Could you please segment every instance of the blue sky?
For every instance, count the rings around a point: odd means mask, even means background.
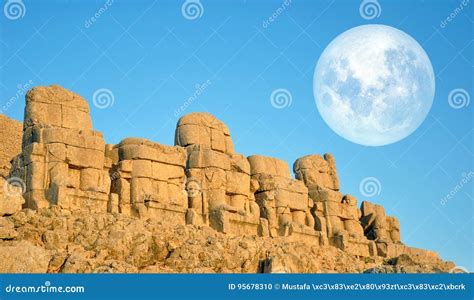
[[[246,155],[263,154],[287,160],[291,166],[295,159],[307,154],[328,152],[335,155],[343,192],[383,205],[388,214],[397,216],[401,222],[402,240],[409,245],[436,251],[443,257],[473,272],[473,182],[469,174],[473,169],[473,125],[472,104],[454,108],[449,105],[448,96],[454,89],[463,89],[469,95],[473,95],[472,60],[473,47],[472,38],[473,19],[472,2],[463,7],[462,1],[379,1],[379,16],[372,19],[363,18],[359,10],[362,1],[312,1],[308,0],[278,1],[232,1],[202,0],[196,20],[182,12],[183,1],[118,1],[32,1],[24,0],[19,16],[3,14],[0,18],[0,107],[5,114],[20,121],[23,117],[24,101],[18,86],[59,84],[80,94],[90,102],[94,127],[103,133],[108,143],[116,143],[126,137],[142,137],[166,144],[173,144],[175,124],[180,115],[196,111],[206,111],[218,117],[229,126],[237,151]],[[436,75],[436,91],[432,109],[423,124],[410,137],[391,145],[380,147],[368,147],[354,144],[339,137],[324,123],[317,110],[313,95],[312,84],[315,65],[324,48],[339,34],[355,26],[365,24],[385,24],[403,30],[420,43],[430,58]],[[278,109],[271,105],[270,96],[276,89],[287,89],[292,95],[291,105]],[[362,180],[374,176],[380,183],[378,194],[364,198],[359,188]],[[113,95],[113,104],[103,108],[93,104],[93,95],[99,89],[108,89]]]

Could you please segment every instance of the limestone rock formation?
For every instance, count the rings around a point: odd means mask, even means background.
[[[294,170],[297,179],[303,180],[309,189],[309,196],[313,202],[313,213],[317,229],[327,234],[330,244],[355,255],[366,256],[372,256],[377,255],[375,243],[369,240],[364,236],[364,232],[359,220],[361,214],[357,206],[357,199],[350,195],[344,195],[339,192],[339,185],[334,158],[329,154],[325,154],[324,158],[318,155],[311,155],[300,158],[294,163]]]
[[[293,241],[285,237],[263,237],[252,235],[241,236],[221,233],[205,225],[187,225],[165,222],[155,218],[138,218],[118,213],[90,213],[86,211],[72,212],[55,206],[49,209],[41,209],[34,211],[27,209],[5,218],[16,233],[15,239],[0,239],[0,261],[8,263],[0,265],[0,272],[41,272],[58,273],[246,273],[268,272],[311,273],[413,272],[447,272],[455,266],[451,263],[444,263],[437,257],[427,258],[415,256],[409,261],[405,260],[398,261],[378,256],[368,257],[357,257],[332,246],[321,246],[300,241]],[[262,270],[261,263],[271,261],[271,269]]]
[[[233,145],[228,128],[224,123],[207,113],[194,113],[182,117],[178,122],[175,137],[175,144],[184,147],[192,145],[201,145],[206,146],[215,151],[231,154],[234,152]]]
[[[260,223],[260,210],[255,201],[254,191],[250,176],[250,168],[249,163],[243,155],[234,153],[233,144],[229,131],[224,123],[207,113],[194,113],[183,117],[179,120],[176,130],[176,145],[185,147],[187,152],[187,159],[186,170],[189,207],[186,216],[187,223],[197,225],[206,224],[221,232],[236,234],[258,234]]]
[[[93,130],[87,102],[80,96],[58,86],[32,88],[27,94],[26,102],[23,133],[22,152],[13,161],[12,175],[22,179],[26,185],[24,196],[26,200],[26,207],[35,209],[48,207],[54,205],[69,209],[88,209],[92,211],[106,211],[110,190],[110,179],[108,170],[111,166],[111,161],[105,157],[105,144],[101,134]]]
[[[111,157],[113,161],[111,199],[117,199],[117,201],[111,200],[109,207],[109,212],[119,212],[127,215],[155,217],[168,222],[180,222],[184,224],[184,218],[187,207],[187,197],[184,191],[186,180],[185,170],[186,160],[186,152],[182,148],[162,145],[143,139],[129,138],[122,141],[111,150]]]
[[[22,123],[12,119],[0,114],[0,176],[4,178],[9,174],[11,166],[10,161],[17,155],[21,152],[22,127]]]
[[[314,230],[315,222],[310,210],[313,205],[308,196],[308,190],[302,181],[291,179],[288,166],[284,161],[275,158],[253,155],[248,158],[250,163],[252,179],[257,180],[259,187],[255,194],[258,203],[261,209],[262,215],[267,221],[268,225],[268,235],[273,237],[282,236],[292,236],[302,238],[309,242],[318,243],[324,243],[324,238],[320,239],[323,235]]]
[[[0,216],[11,215],[21,210],[23,205],[25,201],[22,195],[24,191],[23,192],[23,187],[12,180],[6,180],[1,177],[0,178]]]
[[[23,241],[14,242],[4,246],[0,247],[0,256],[2,263],[1,269],[2,273],[45,273],[48,271],[48,267],[51,257],[48,252],[44,248],[33,245],[31,242]]]
[[[292,165],[296,178],[291,177],[288,164],[280,159],[258,155],[246,157],[235,152],[229,129],[224,123],[208,113],[193,113],[182,117],[177,123],[174,147],[139,138],[126,138],[116,145],[105,144],[102,134],[93,130],[88,104],[82,97],[58,86],[32,88],[26,96],[21,152],[13,159],[7,180],[0,181],[4,189],[0,193],[0,260],[18,260],[18,264],[0,265],[0,272],[254,272],[270,271],[301,272],[370,272],[380,267],[386,272],[400,272],[402,263],[410,261],[410,272],[440,272],[449,270],[453,264],[442,262],[434,252],[408,247],[401,242],[399,221],[394,217],[386,216],[382,206],[363,201],[359,210],[355,196],[342,194],[334,158],[331,154],[303,156]],[[35,262],[15,255],[37,257]],[[411,259],[395,259],[406,256]]]

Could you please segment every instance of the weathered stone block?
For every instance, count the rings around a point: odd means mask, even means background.
[[[344,225],[344,229],[349,233],[357,235],[361,237],[364,237],[364,231],[358,220],[354,220],[353,219],[349,220],[345,220],[343,221]]]
[[[276,190],[275,193],[275,207],[288,207],[292,209],[298,210],[302,210],[304,211],[308,209],[308,198],[307,194],[304,194],[296,193],[284,190]]]
[[[211,129],[203,126],[192,124],[185,124],[177,127],[177,134],[179,138],[177,145],[183,146],[196,145],[201,145],[211,147]]]
[[[153,180],[148,178],[131,178],[130,188],[131,202],[133,204],[139,203],[143,203],[146,201],[150,201],[157,198],[156,195],[157,193],[155,189],[154,190]]]
[[[203,190],[203,195],[205,200],[206,199],[208,203],[210,211],[211,210],[220,209],[224,206],[226,205],[226,192],[224,188],[220,189],[209,189]]]
[[[48,157],[47,158],[49,162],[64,162],[66,159],[66,145],[62,143],[54,143],[46,145],[46,152],[48,153]]]
[[[38,162],[31,162],[30,164],[26,166],[26,181],[25,183],[26,187],[26,191],[30,191],[36,189],[43,189],[46,185],[46,180],[45,175],[46,175],[44,163]]]
[[[167,201],[172,205],[178,206],[180,207],[187,208],[188,204],[187,195],[184,185],[179,186],[181,185],[169,184],[168,182],[167,187],[168,199],[164,200]]]
[[[110,191],[110,177],[106,171],[99,170],[91,168],[86,168],[81,170],[81,183],[80,188],[84,191],[92,191],[106,193],[108,194]]]
[[[98,132],[87,129],[88,130],[82,129],[58,128],[43,128],[40,130],[41,134],[41,142],[46,144],[57,143],[61,143],[67,145],[83,148],[91,149],[95,149],[100,151],[104,151],[105,145],[102,135]]]
[[[137,160],[132,160],[132,177],[139,177],[154,178],[152,168],[152,162],[149,160],[145,160],[139,159]]]
[[[318,202],[327,202],[325,201],[341,203],[343,197],[342,193],[328,189],[323,188],[319,188],[317,189],[309,190],[309,196],[313,201]]]
[[[46,103],[36,101],[32,101],[27,104],[25,110],[25,116],[24,123],[26,127],[35,125],[39,124],[55,126],[60,127],[62,126],[61,105],[60,104]]]
[[[220,130],[211,128],[211,147],[212,149],[217,151],[224,152],[226,151],[225,137],[223,132]]]
[[[60,187],[66,187],[68,183],[68,179],[69,169],[68,164],[63,162],[53,162],[46,165],[49,169],[48,174],[49,172],[50,182],[50,186],[55,185],[53,186]],[[45,188],[44,186],[43,189]]]
[[[283,177],[286,178],[290,178],[290,174],[289,170],[288,165],[285,161],[275,158],[257,155],[253,155],[248,157],[250,165],[251,171],[251,175],[261,174],[265,174]]]
[[[131,138],[127,138],[119,143],[115,148],[118,148],[119,160],[128,160],[139,159],[150,160],[184,167],[186,164],[186,150],[180,147],[174,146],[167,146],[151,142],[145,139]]]
[[[230,160],[231,166],[231,170],[237,172],[244,173],[250,175],[250,166],[249,162],[245,156],[240,154],[232,154],[231,156],[230,154],[231,162]]]
[[[156,179],[167,181],[169,181],[172,179],[179,179],[183,181],[184,183],[185,179],[185,171],[183,167],[179,166],[166,164],[158,162],[152,162],[152,177]]]
[[[133,160],[121,160],[123,161],[119,161],[118,164],[120,171],[125,172],[129,172],[131,173],[133,169]]]
[[[363,257],[368,257],[377,255],[377,250],[374,242],[364,239],[352,237],[346,234],[340,235],[330,238],[330,243],[334,246],[350,254]]]
[[[22,195],[23,193],[21,186],[12,185],[8,183],[1,177],[0,178],[0,217],[2,216],[9,215],[13,214],[22,209],[22,205],[26,202]]]
[[[112,193],[109,194],[109,199],[107,208],[107,212],[112,213],[120,213],[119,204],[119,198],[118,194]]]
[[[96,169],[88,168],[86,168],[81,170],[81,181],[80,188],[85,191],[97,191],[99,180],[100,175],[100,171]]]
[[[69,168],[68,173],[68,181],[67,185],[68,187],[77,189],[81,187],[81,172],[79,169],[75,169]]]
[[[110,144],[106,144],[105,147],[105,156],[111,159],[112,164],[116,164],[119,163],[119,157],[118,148],[114,147],[114,145]]]
[[[88,168],[103,169],[104,165],[104,152],[99,150],[82,148],[71,146],[67,146],[67,158],[68,163],[72,165],[77,167]]]
[[[88,111],[84,111],[75,107],[66,105],[62,105],[62,127],[66,128],[77,129],[92,129],[92,123]]]
[[[239,195],[235,194],[237,195],[232,195],[229,197],[230,201],[230,205],[238,210],[242,211],[246,211],[248,199],[248,197],[243,195]]]
[[[45,157],[47,152],[44,144],[38,143],[27,144],[23,149],[20,155],[22,157],[23,163],[22,161],[23,165],[24,166],[31,163],[32,162],[45,162]]]
[[[52,199],[47,198],[45,190],[41,189],[42,190],[35,190],[27,191],[27,192],[23,194],[23,196],[25,200],[25,207],[28,208],[36,210],[36,209],[47,208],[51,205],[49,204],[52,203],[57,200],[56,198]]]
[[[212,149],[205,147],[197,146],[193,146],[189,151],[187,166],[189,168],[208,168],[212,167],[219,168],[225,170],[230,170],[230,158],[225,154],[217,151],[213,151]]]
[[[226,149],[226,153],[234,153],[234,147],[233,142],[230,136],[229,135],[225,135],[225,141]]]
[[[334,158],[329,154],[325,154],[324,158],[319,155],[310,155],[302,157],[296,160],[293,166],[294,171],[297,179],[303,180],[308,188],[311,190],[320,187],[335,190],[339,190],[339,181],[337,175]]]
[[[204,113],[194,113],[183,116],[178,122],[175,135],[175,144],[184,147],[195,145],[200,145],[221,152],[229,154],[233,154],[233,147],[228,128],[225,124],[210,114]]]
[[[219,189],[226,190],[226,171],[219,168],[211,167],[213,168],[197,169],[190,169],[186,170],[188,179],[198,184],[200,189]]]
[[[228,194],[236,194],[248,196],[250,191],[250,175],[243,173],[231,171],[226,171],[226,190]]]

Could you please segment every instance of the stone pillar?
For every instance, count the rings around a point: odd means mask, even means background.
[[[136,138],[127,138],[114,147],[113,151],[117,151],[118,162],[114,165],[112,175],[112,192],[118,194],[118,211],[127,215],[133,215],[141,217],[156,217],[165,222],[185,224],[185,213],[188,206],[186,187],[185,167],[186,163],[186,152],[184,148],[180,147],[167,146],[144,139]]]
[[[47,87],[36,87],[27,92],[26,99],[22,147],[22,152],[13,160],[13,168],[10,176],[22,178],[26,185],[25,195],[26,207],[35,209],[57,205],[71,210],[86,209],[93,211],[106,211],[110,186],[110,180],[108,172],[111,166],[111,161],[104,156],[105,146],[101,133],[93,130],[87,103],[82,97],[59,86],[54,85]]]
[[[222,232],[236,234],[246,234],[257,235],[260,222],[260,211],[253,195],[250,174],[250,165],[244,156],[235,153],[229,131],[225,124],[208,113],[192,113],[181,118],[178,122],[175,137],[175,145],[187,148],[187,157],[186,172],[188,184],[188,199],[189,207],[186,219],[189,224],[208,224],[215,229]]]
[[[365,238],[363,229],[359,221],[361,213],[357,206],[357,199],[349,194],[344,196],[339,191],[339,183],[334,158],[329,154],[325,154],[324,157],[317,155],[310,155],[297,159],[294,164],[293,168],[297,179],[302,180],[307,187],[309,192],[309,196],[313,203],[312,212],[315,219],[316,229],[321,231],[327,236],[329,243],[343,250],[359,256],[370,256],[375,255],[375,244]]]
[[[400,226],[398,220],[394,217],[386,216],[384,208],[382,206],[365,201],[363,201],[361,205],[361,216],[360,220],[364,230],[364,232],[368,239],[375,241],[377,248],[378,255],[386,257],[387,256],[391,256],[403,252],[406,248],[401,241],[400,236]]]
[[[298,239],[304,239],[313,243],[319,243],[319,237],[314,229],[315,225],[315,220],[311,214],[310,210],[313,205],[308,196],[308,191],[303,182],[291,178],[287,163],[279,159],[256,155],[248,157],[251,168],[251,178],[259,182],[259,186],[256,192],[255,197],[264,217],[268,220],[268,225],[269,235],[273,237],[282,236],[292,236]]]

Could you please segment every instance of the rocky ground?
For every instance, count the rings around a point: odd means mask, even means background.
[[[358,258],[331,246],[319,247],[281,239],[245,236],[233,236],[220,233],[206,226],[180,225],[163,224],[154,219],[138,219],[116,214],[91,214],[51,208],[41,210],[37,212],[25,209],[10,216],[0,217],[0,273],[4,272],[95,273],[117,272],[122,273],[173,273],[177,272],[196,273],[257,273],[262,260],[271,259],[274,272],[323,273],[355,273],[368,272],[387,273],[448,272],[455,264],[440,261],[418,262],[405,254],[395,259],[371,258]]]

